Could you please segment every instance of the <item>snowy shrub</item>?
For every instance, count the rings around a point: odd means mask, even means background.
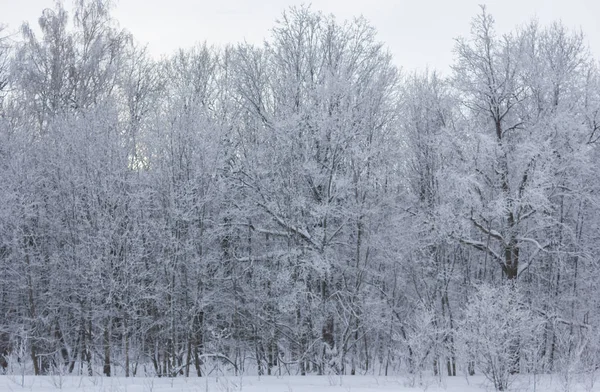
[[[410,350],[410,354],[408,358],[408,372],[409,386],[414,387],[417,382],[421,383],[423,378],[422,372],[431,356],[436,342],[436,336],[437,332],[435,322],[435,316],[433,311],[424,307],[419,307],[414,314],[414,325],[407,330],[406,342]]]
[[[594,388],[596,373],[599,363],[598,332],[590,326],[586,327],[584,323],[576,327],[570,327],[556,335],[556,345],[559,347],[558,354],[555,360],[555,370],[557,374],[559,383],[562,391],[570,391],[576,383],[582,382],[587,390],[591,390]]]
[[[521,355],[535,346],[536,336],[541,324],[527,307],[520,300],[520,295],[517,284],[513,282],[508,282],[497,287],[482,285],[477,287],[473,296],[467,305],[464,319],[458,332],[458,342],[464,362],[474,362],[479,371],[493,384],[495,389],[499,391],[506,391],[511,381],[511,376],[519,371]]]

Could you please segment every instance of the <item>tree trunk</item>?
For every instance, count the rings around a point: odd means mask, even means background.
[[[124,337],[125,343],[124,341],[125,349],[125,377],[129,377],[130,375],[130,344],[128,330],[128,321],[127,314],[126,314],[123,321]]]
[[[110,325],[110,321],[107,321],[105,327],[103,335],[104,357],[103,373],[108,377],[112,376],[111,375],[111,370],[110,347],[110,334],[109,329]]]

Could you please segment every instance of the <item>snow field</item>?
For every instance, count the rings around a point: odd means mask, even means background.
[[[418,391],[437,392],[482,392],[493,391],[493,387],[481,376],[445,378],[441,379],[428,377],[419,380],[403,377],[345,376],[289,376],[285,377],[267,376],[262,377],[250,376],[239,377],[165,378],[138,377],[134,378],[115,377],[39,376],[2,375],[0,379],[0,391],[15,392],[20,391],[43,392],[54,392],[58,391],[71,392],[171,392],[175,391],[188,392],[360,392],[377,392],[381,391],[400,392]],[[591,379],[569,380],[556,376],[523,376],[516,378],[509,390],[523,392],[528,391],[551,392],[557,391],[584,392],[600,391],[600,387]]]

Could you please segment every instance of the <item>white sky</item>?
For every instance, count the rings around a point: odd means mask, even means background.
[[[396,64],[408,70],[427,66],[446,72],[453,59],[452,50],[456,36],[468,36],[471,18],[479,12],[478,4],[484,3],[495,18],[497,31],[501,33],[507,32],[535,17],[543,24],[560,19],[568,28],[583,29],[595,59],[600,59],[600,0],[366,0],[314,0],[303,2],[312,4],[312,9],[334,14],[340,20],[362,15],[366,17],[377,30],[379,39],[385,43],[394,55]],[[261,43],[267,36],[275,21],[287,7],[304,3],[297,0],[116,0],[116,8],[113,14],[123,27],[130,31],[140,43],[148,43],[150,52],[157,56],[164,53],[170,53],[180,47],[188,47],[198,42],[206,41],[210,44],[241,42]],[[27,20],[34,24],[44,8],[53,6],[55,0],[0,0],[0,23],[8,24],[10,30],[16,29],[22,21]],[[65,0],[66,8],[71,9],[71,0]]]

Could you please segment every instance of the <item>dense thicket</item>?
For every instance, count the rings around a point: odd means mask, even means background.
[[[25,23],[18,38],[0,41],[0,364],[8,370],[36,373],[200,375],[218,372],[378,374],[483,372],[502,390],[514,372],[594,371],[598,366],[600,217],[599,200],[600,78],[583,36],[556,24],[541,26],[534,22],[498,37],[485,10],[473,20],[471,36],[456,41],[454,69],[448,78],[432,72],[401,73],[365,19],[343,22],[303,7],[286,11],[263,46],[239,45],[215,49],[202,44],[156,61],[111,19],[109,4],[102,0],[79,0],[69,13],[60,5],[41,13],[39,35]]]

